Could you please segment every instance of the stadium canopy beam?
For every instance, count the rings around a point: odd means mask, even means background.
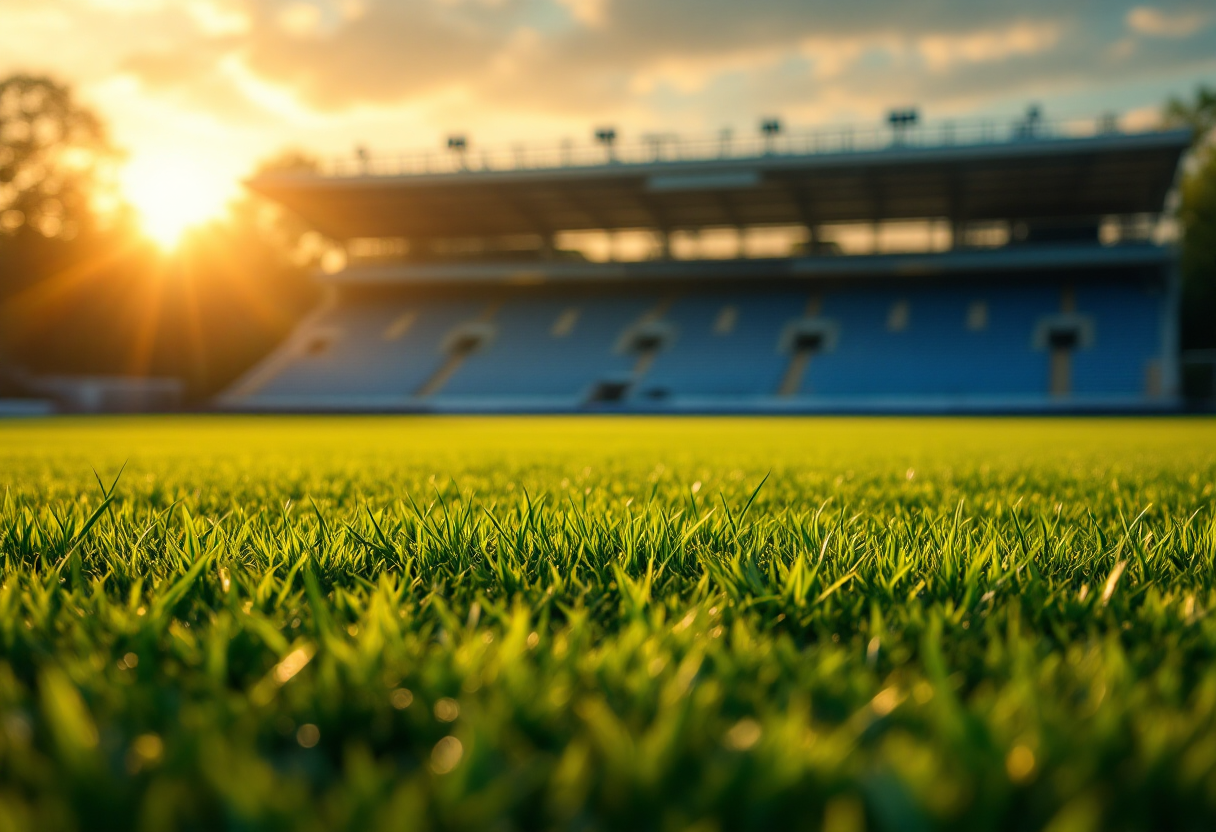
[[[950,217],[953,223],[1020,218],[1079,218],[1159,212],[1190,138],[1186,130],[1028,140],[945,147],[895,147],[879,150],[685,161],[664,161],[520,170],[471,170],[438,174],[330,176],[296,172],[266,173],[247,183],[253,190],[278,201],[332,238],[393,237],[416,239],[507,234],[648,227],[692,229],[716,226],[790,225],[804,223],[809,212],[817,223],[854,222]],[[807,195],[804,205],[790,198],[792,188]],[[1074,186],[1060,188],[1062,178]]]
[[[611,230],[614,226],[603,216],[600,211],[588,205],[584,199],[576,194],[572,189],[560,189],[561,198],[578,212],[589,218],[591,223],[580,228],[570,228],[565,230]]]
[[[550,224],[544,220],[538,212],[521,200],[507,192],[491,190],[487,192],[490,197],[499,201],[509,210],[515,212],[532,226],[532,232],[538,235],[544,240],[552,240],[554,230]]]

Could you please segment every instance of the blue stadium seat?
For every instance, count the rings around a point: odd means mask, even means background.
[[[496,336],[488,347],[469,356],[440,392],[437,397],[559,397],[581,399],[601,377],[630,371],[634,360],[632,356],[618,353],[614,349],[620,333],[658,300],[653,297],[632,295],[623,297],[572,296],[563,298],[528,300],[507,300],[494,317]],[[577,317],[568,334],[554,335],[552,330],[557,319],[568,310],[576,310]]]
[[[763,288],[689,293],[663,303],[664,294],[632,287],[592,293],[570,289],[508,294],[500,302],[483,293],[407,302],[346,301],[284,347],[272,374],[253,395],[259,401],[385,403],[423,402],[452,407],[510,402],[524,406],[575,408],[584,404],[598,382],[620,380],[626,393],[620,406],[673,404],[858,403],[881,401],[1059,402],[1050,395],[1052,353],[1036,336],[1045,321],[1061,314],[1064,282],[1046,277],[1037,280],[833,286],[815,292],[818,301],[812,323],[805,323],[812,290]],[[1149,290],[1147,280],[1074,281],[1075,314],[1090,326],[1094,337],[1070,351],[1071,399],[1078,401],[1136,401],[1150,394],[1151,369],[1162,353],[1164,295]],[[448,359],[443,343],[456,327],[475,320],[488,320],[494,337],[467,357],[432,395],[419,398],[419,390]],[[833,336],[811,355],[791,396],[778,396],[793,356],[782,335],[794,325],[829,325]],[[664,337],[649,364],[620,346],[623,335],[657,309]]]
[[[1094,325],[1094,342],[1090,348],[1077,350],[1073,357],[1073,390],[1076,395],[1142,395],[1146,394],[1149,367],[1153,360],[1161,355],[1163,336],[1161,315],[1143,313],[1145,308],[1160,309],[1163,299],[1161,291],[1151,291],[1142,284],[1129,281],[1104,283],[1100,286],[1079,286],[1077,290],[1077,312],[1093,317]]]
[[[677,327],[674,342],[658,354],[649,372],[638,384],[634,392],[635,397],[660,398],[661,391],[667,396],[716,397],[746,397],[774,395],[790,358],[778,350],[779,337],[786,322],[801,316],[807,303],[807,293],[781,292],[750,295],[743,294],[698,296],[677,300],[664,319]],[[736,317],[730,333],[715,333],[715,320],[727,305],[736,309]]]
[[[310,331],[332,337],[327,348],[315,354],[302,350],[292,357],[284,369],[257,392],[262,396],[300,396],[313,394],[331,397],[346,395],[381,396],[409,396],[434,373],[444,358],[441,349],[443,336],[457,323],[475,316],[485,303],[472,300],[435,300],[416,304],[399,302],[390,304],[358,303],[343,304],[333,310]],[[402,315],[411,312],[416,316],[410,327],[397,338],[386,339],[386,332]]]

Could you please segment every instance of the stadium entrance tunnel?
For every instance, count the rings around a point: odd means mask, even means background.
[[[1049,354],[1048,391],[1052,397],[1066,397],[1074,392],[1074,378],[1073,355],[1078,351],[1092,348],[1094,341],[1094,325],[1091,317],[1071,312],[1064,312],[1042,318],[1034,332],[1033,347],[1037,350],[1045,351]],[[1066,305],[1073,305],[1071,290],[1065,290]]]
[[[449,332],[442,342],[441,350],[447,356],[436,370],[416,392],[417,397],[426,397],[438,394],[471,355],[488,347],[495,340],[496,328],[491,322],[478,320],[462,324]]]
[[[1081,339],[1079,328],[1072,326],[1056,327],[1049,329],[1047,336],[1048,344],[1051,350],[1068,350],[1075,349],[1079,344]]]
[[[336,340],[336,332],[324,331],[311,334],[303,344],[302,349],[302,353],[309,357],[321,357],[328,353]]]
[[[618,342],[616,352],[633,355],[635,359],[632,371],[632,378],[636,381],[648,373],[660,352],[669,348],[674,344],[676,331],[674,325],[668,322],[657,318],[670,307],[670,300],[663,303],[649,314],[653,316],[640,321],[625,331]]]
[[[787,324],[782,332],[779,347],[780,351],[787,354],[829,352],[836,348],[839,328],[835,322],[826,318],[812,317],[799,319]]]
[[[632,385],[632,381],[621,379],[611,379],[598,382],[593,386],[587,398],[587,404],[591,405],[602,404],[618,404],[623,402],[627,397]]]
[[[838,338],[838,326],[834,321],[819,317],[805,317],[788,323],[782,332],[779,343],[779,351],[790,356],[788,364],[778,389],[778,395],[788,397],[801,392],[805,376],[813,356],[835,350]]]
[[[443,346],[444,353],[450,356],[466,357],[481,350],[488,348],[495,338],[496,330],[493,324],[481,322],[472,322],[460,326],[450,332],[445,339]]]
[[[1040,319],[1033,335],[1033,347],[1038,350],[1069,349],[1091,349],[1095,344],[1095,327],[1092,318],[1086,315],[1071,313],[1061,313],[1045,316]]]
[[[673,325],[664,321],[647,321],[636,325],[625,332],[622,336],[617,348],[619,352],[633,354],[639,356],[656,353],[670,346],[675,341],[675,329]]]

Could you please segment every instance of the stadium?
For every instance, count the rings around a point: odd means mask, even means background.
[[[1122,132],[1115,118],[1052,124],[1032,108],[1021,119],[919,125],[915,111],[893,111],[888,127],[785,134],[773,119],[751,140],[724,135],[697,143],[660,135],[623,147],[611,128],[598,131],[598,146],[475,153],[464,136],[451,137],[448,154],[353,159],[322,171],[265,173],[248,184],[345,246],[350,262],[325,280],[328,299],[280,348],[219,399],[232,410],[500,412],[868,412],[1162,411],[1179,407],[1178,281],[1174,251],[1153,238],[1190,135],[1187,131]]]
[[[1206,832],[1216,827],[1216,155],[1216,14],[1192,3],[681,3],[676,0],[144,0],[0,1],[0,826],[0,832],[771,832]]]

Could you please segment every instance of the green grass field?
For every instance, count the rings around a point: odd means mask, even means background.
[[[400,418],[146,418],[0,422],[0,830],[113,829],[581,829],[1070,830],[1211,829],[1216,821],[1216,422],[1195,420]]]

